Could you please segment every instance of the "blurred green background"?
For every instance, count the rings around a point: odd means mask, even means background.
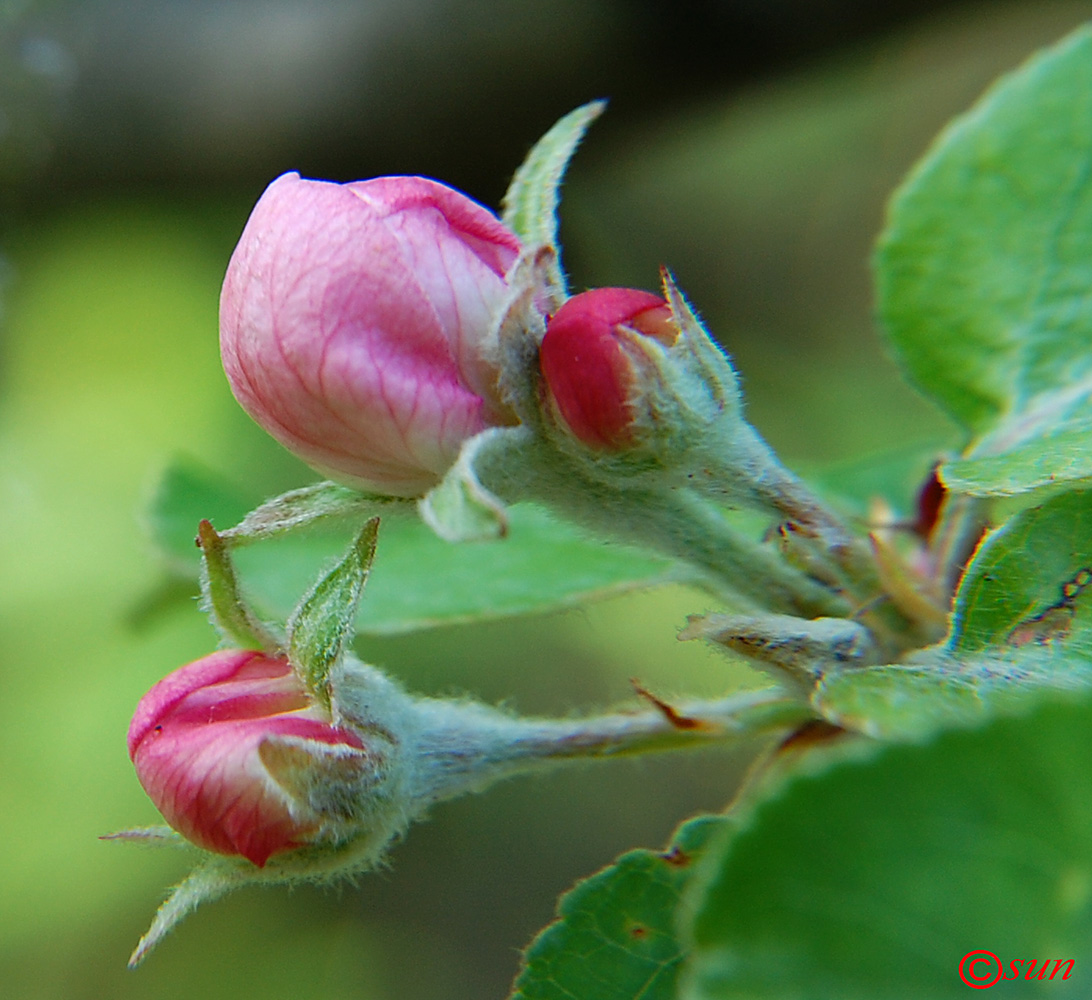
[[[886,195],[948,117],[968,105],[995,75],[1092,15],[1089,2],[898,3],[714,0],[673,4],[602,2],[164,2],[8,3],[0,11],[0,252],[5,260],[0,361],[0,990],[2,998],[364,998],[500,1000],[517,969],[517,952],[552,916],[556,895],[630,846],[659,846],[686,815],[724,805],[754,749],[591,766],[444,806],[392,851],[390,868],[341,889],[242,892],[195,915],[137,973],[124,962],[166,890],[188,868],[185,856],[100,842],[97,835],[158,820],[125,758],[124,732],[138,697],[164,673],[212,649],[214,635],[193,605],[138,619],[134,613],[163,576],[139,517],[161,469],[181,452],[251,488],[273,493],[315,478],[252,426],[232,400],[219,368],[215,329],[219,284],[234,241],[265,182],[287,169],[344,180],[384,173],[430,173],[494,205],[523,152],[560,113],[596,95],[614,100],[576,159],[564,197],[563,234],[573,285],[655,285],[657,265],[666,262],[741,367],[752,420],[793,466],[810,467],[923,441],[955,441],[950,425],[901,382],[872,328],[867,261]],[[688,612],[707,610],[703,595],[662,590],[556,616],[360,643],[360,652],[423,692],[464,691],[529,712],[562,713],[623,702],[634,676],[660,694],[711,693],[754,682],[741,667],[674,637]]]

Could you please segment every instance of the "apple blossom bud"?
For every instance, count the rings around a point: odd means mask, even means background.
[[[619,288],[600,288],[579,294],[567,300],[550,320],[540,350],[540,364],[550,403],[562,423],[576,438],[591,449],[612,451],[626,448],[635,442],[635,420],[641,379],[647,366],[645,353],[640,349],[639,338],[648,337],[669,348],[680,334],[666,300],[647,291]]]
[[[345,184],[306,180],[291,172],[273,181],[255,206],[227,269],[220,305],[221,352],[225,372],[238,401],[261,426],[320,473],[352,487],[399,496],[422,495],[453,464],[463,440],[488,427],[517,422],[500,396],[489,345],[508,293],[505,276],[521,250],[519,239],[486,209],[450,187],[422,177],[385,177]]]
[[[128,732],[128,748],[141,784],[171,826],[198,846],[220,854],[243,856],[262,867],[272,855],[304,845],[328,830],[331,813],[321,797],[360,780],[370,763],[370,755],[356,732],[333,724],[329,713],[317,704],[284,658],[272,658],[256,651],[229,649],[212,654],[173,672],[154,686],[139,703]]]

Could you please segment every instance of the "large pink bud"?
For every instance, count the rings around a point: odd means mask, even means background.
[[[421,177],[387,177],[345,184],[306,180],[291,172],[273,181],[256,204],[229,264],[219,307],[222,362],[236,399],[263,428],[323,475],[355,487],[404,496],[422,495],[451,466],[464,439],[490,426],[516,422],[498,395],[495,368],[484,351],[507,292],[505,276],[521,250],[517,237],[483,207],[451,188]]]
[[[369,756],[356,732],[332,724],[329,713],[313,700],[284,658],[270,658],[256,651],[231,649],[218,652],[178,669],[156,684],[139,703],[128,732],[128,748],[141,784],[169,824],[194,844],[216,853],[243,856],[262,867],[270,856],[308,843],[329,818],[320,807],[321,791],[334,783],[348,783],[367,766]]]
[[[649,292],[624,288],[599,288],[573,296],[565,302],[549,322],[540,350],[540,366],[551,405],[568,431],[590,449],[611,451],[623,449],[635,443],[638,411],[649,364],[640,340],[646,337],[668,348],[680,334],[665,299]]]

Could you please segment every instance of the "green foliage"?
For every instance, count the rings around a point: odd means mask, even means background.
[[[978,437],[968,455],[945,473],[953,488],[982,495],[1010,494],[1087,479],[1092,473],[1092,350],[1092,29],[1082,29],[998,83],[972,111],[952,123],[894,198],[876,259],[880,312],[891,340],[912,379]]]
[[[682,572],[663,559],[591,539],[537,507],[521,504],[508,509],[509,527],[506,539],[457,546],[442,541],[414,516],[384,516],[378,539],[379,557],[357,619],[359,633],[390,635],[455,623],[542,612],[682,578]],[[174,570],[197,574],[199,552],[192,541],[197,522],[204,516],[225,528],[242,518],[249,505],[211,474],[180,462],[166,472],[148,515],[155,539]],[[271,619],[284,620],[313,579],[318,568],[344,549],[347,535],[318,530],[246,547],[234,555],[247,595]]]
[[[185,575],[194,574],[199,558],[198,525],[201,520],[208,520],[220,533],[242,520],[253,505],[251,497],[193,459],[177,458],[164,470],[145,513],[148,530],[158,550],[172,570]]]
[[[1087,990],[1092,959],[1092,786],[1086,762],[1092,754],[1089,637],[1092,610],[1092,494],[1081,490],[1092,473],[1092,31],[1084,28],[996,85],[975,108],[946,131],[897,195],[876,258],[882,320],[908,374],[974,435],[970,450],[941,473],[950,489],[987,498],[1039,491],[1038,505],[1017,511],[981,541],[958,586],[947,639],[896,664],[825,671],[811,699],[821,716],[858,734],[788,757],[753,788],[683,894],[666,899],[672,949],[685,945],[679,991],[657,980],[646,995],[630,988],[634,958],[610,933],[628,912],[624,888],[631,868],[656,856],[629,855],[564,898],[560,919],[531,946],[519,996],[684,996],[691,1000],[829,1000],[935,999],[967,995],[958,967],[966,954],[983,948],[997,954],[1010,978],[1012,960],[1075,959],[1071,988]],[[1041,996],[1051,985],[1023,980],[1001,987],[1010,996]]]
[[[985,499],[1030,494],[1023,508],[979,505],[1000,527],[985,535],[962,575],[944,642],[873,667],[819,661],[808,705],[824,723],[850,731],[833,742],[787,751],[758,779],[730,818],[701,818],[683,826],[671,851],[633,851],[562,898],[558,919],[531,944],[513,995],[516,1000],[722,998],[906,1000],[966,995],[958,966],[966,953],[987,948],[1003,960],[1072,958],[1087,987],[1092,933],[1092,705],[1087,698],[1092,600],[1092,466],[1092,29],[1083,29],[1006,78],[945,131],[893,200],[876,258],[880,314],[909,377],[966,428],[971,446],[940,472],[949,490]],[[396,503],[384,518],[375,578],[355,624],[373,635],[541,611],[680,576],[673,564],[635,550],[596,543],[533,505],[496,509],[474,478],[455,476],[422,509],[453,537],[484,539],[476,544],[448,545]],[[558,186],[572,151],[602,106],[591,103],[567,116],[535,147],[506,196],[506,220],[527,244],[555,244]],[[236,558],[250,598],[266,613],[282,619],[343,537],[313,530],[242,549]],[[289,624],[304,668],[317,682],[349,629],[347,614],[366,575],[374,534],[358,541],[357,554],[323,579]],[[169,472],[152,511],[153,530],[176,571],[193,572],[192,528],[202,516],[238,520],[247,506],[213,479],[178,466]],[[896,586],[879,580],[893,601],[874,619],[897,634],[889,648],[903,651],[939,633],[935,602],[915,620]],[[317,489],[325,505],[303,521],[333,523],[375,501]],[[838,573],[822,564],[806,579],[828,599],[840,594]],[[919,456],[858,477],[891,484]],[[329,614],[312,613],[327,588],[350,595]],[[703,724],[655,702],[680,729]],[[857,493],[844,476],[830,478],[831,492]],[[1039,996],[1039,986],[1020,982],[1007,995]],[[765,571],[757,556],[745,568],[757,578]],[[322,625],[312,636],[299,623]]]
[[[704,872],[707,877],[693,895],[692,958],[683,995],[694,1000],[746,997],[750,1000],[918,1000],[966,997],[967,989],[956,971],[964,954],[979,949],[991,950],[1008,966],[1011,959],[1075,958],[1075,976],[1063,987],[1045,983],[1045,989],[1088,990],[1092,934],[1092,804],[1092,706],[1086,701],[1045,705],[1024,717],[999,719],[978,730],[947,732],[928,744],[830,750],[740,817],[741,828]],[[1041,996],[1044,985],[1023,982],[1000,988],[1005,996]]]
[[[874,667],[856,674],[844,673],[824,678],[813,695],[813,703],[819,712],[832,723],[881,739],[914,739],[943,728],[976,723],[994,713],[1019,707],[1041,692],[1038,686],[1009,684],[1014,672],[1009,665],[986,660],[980,664],[953,661],[940,651],[933,651],[931,655],[913,663]],[[1028,670],[1019,670],[1020,678],[1026,679]]]
[[[877,735],[915,734],[955,722],[964,723],[1018,703],[1030,692],[1087,683],[1088,586],[1092,564],[1092,502],[1086,492],[1059,492],[1080,487],[1092,472],[1088,373],[1092,327],[1092,188],[1087,181],[1092,165],[1092,31],[1084,28],[997,84],[973,110],[950,126],[895,197],[877,258],[881,313],[902,360],[916,381],[978,436],[967,457],[941,469],[948,488],[985,496],[1040,490],[1055,497],[1018,514],[983,540],[958,587],[948,641],[901,664],[827,675],[813,701],[828,719]]]
[[[201,590],[211,619],[226,641],[239,647],[263,650],[271,654],[280,646],[279,640],[250,610],[240,594],[236,576],[227,545],[208,520],[199,522],[197,540],[202,552]]]
[[[836,723],[880,737],[916,736],[944,725],[965,724],[1001,710],[1008,711],[1049,690],[1079,687],[1092,679],[1092,666],[1089,662],[1089,630],[1092,626],[1092,593],[1086,593],[1092,574],[1092,493],[1076,492],[1059,496],[1038,507],[1020,512],[981,544],[965,573],[955,601],[951,632],[944,644],[921,652],[905,663],[859,671],[831,672],[819,685],[812,700],[823,716]]]
[[[916,737],[940,727],[968,724],[997,713],[1015,710],[1048,692],[1082,687],[1092,680],[1089,647],[1092,606],[1092,494],[1074,492],[1054,497],[1041,505],[1018,513],[981,543],[963,576],[955,601],[950,634],[943,644],[921,651],[903,663],[853,671],[831,671],[819,682],[812,703],[828,720],[871,735],[888,738]]]
[[[1092,836],[1087,767],[1092,719],[1089,703],[1050,703],[1060,689],[1087,686],[1092,565],[1092,495],[1064,492],[1017,514],[982,541],[959,586],[948,641],[898,665],[827,675],[812,700],[828,719],[879,736],[923,739],[930,732],[933,741],[816,760],[749,812],[696,901],[688,997],[939,998],[966,994],[957,972],[962,955],[986,947],[1008,964],[1012,959],[1074,957],[1078,974],[1089,955],[1089,864]],[[975,109],[948,128],[896,197],[877,257],[881,312],[894,345],[911,376],[978,437],[966,457],[943,470],[949,488],[986,497],[1078,487],[1092,475],[1090,348],[1092,328],[1092,32],[1083,29],[997,85]],[[1010,985],[1008,995],[1039,996],[1040,984]],[[972,723],[983,728],[937,734],[937,729]]]
[[[557,921],[542,932],[525,952],[523,970],[515,983],[512,1000],[639,1000],[672,1000],[685,952],[677,933],[675,916],[682,894],[710,844],[729,822],[721,817],[703,817],[683,825],[665,852],[635,850],[623,856],[612,866],[582,882],[560,900]]]
[[[1084,594],[1092,575],[1092,492],[1072,492],[1055,497],[1042,505],[1020,512],[983,541],[966,571],[956,599],[951,650],[958,655],[993,647],[1022,647],[1032,643],[1055,643],[1071,653],[1087,654],[1092,612],[1092,594]]]
[[[1085,764],[1092,752],[1092,704],[1086,699],[1048,702],[1009,718],[997,718],[980,728],[944,732],[925,742],[884,746],[859,737],[810,752],[757,786],[729,817],[690,821],[667,853],[633,851],[562,898],[558,919],[529,947],[514,996],[520,1000],[661,998],[779,1000],[935,1000],[966,995],[958,970],[964,954],[986,948],[1000,957],[1009,976],[1013,959],[1075,958],[1073,990],[1089,983],[1092,931],[1092,779]],[[1008,987],[1010,996],[1041,996],[1042,984],[1022,982]],[[680,858],[699,860],[692,868],[675,867]]]
[[[1003,421],[997,430],[984,438],[970,451],[968,457],[946,464],[943,473],[944,482],[953,490],[983,497],[1017,495],[1034,491],[1049,492],[1073,486],[1086,488],[1092,475],[1092,409],[1087,395],[1091,386],[1077,386],[1072,395],[1071,404],[1064,413],[1056,409],[1063,400],[1054,396]]]

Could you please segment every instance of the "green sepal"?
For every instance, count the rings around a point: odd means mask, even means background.
[[[407,505],[412,502],[403,498],[364,493],[327,480],[316,484],[287,492],[265,502],[245,516],[238,524],[222,533],[221,537],[236,546],[283,535],[323,523],[374,516],[380,510],[396,505]]]
[[[116,841],[141,846],[161,847],[166,846],[187,849],[193,847],[180,833],[165,825],[131,828],[118,831],[111,834],[101,835],[98,839],[105,841]]]
[[[354,623],[360,598],[374,558],[379,521],[377,517],[367,521],[344,558],[330,571],[319,579],[294,610],[287,623],[289,661],[310,691],[325,704],[329,704],[327,681],[331,669],[337,664],[354,633]]]
[[[282,648],[282,639],[253,612],[241,595],[227,545],[208,520],[202,520],[198,527],[197,543],[202,550],[203,562],[200,580],[203,599],[215,628],[232,644],[243,648],[258,649],[271,654]]]
[[[680,333],[677,345],[679,352],[684,355],[686,368],[706,386],[720,412],[727,411],[742,421],[742,402],[738,374],[728,357],[705,328],[675,281],[669,269],[661,267],[661,280],[664,295]]]
[[[524,251],[507,276],[509,299],[500,315],[493,340],[495,355],[493,360],[498,370],[497,385],[502,395],[524,426],[540,431],[543,424],[541,405],[541,376],[539,366],[539,348],[546,331],[546,320],[541,311],[554,312],[564,303],[564,294],[551,283],[557,268],[557,252],[555,247],[541,246],[532,251]]]
[[[143,935],[129,958],[128,967],[133,970],[144,961],[148,955],[178,923],[203,903],[215,900],[248,881],[261,881],[261,869],[253,869],[259,875],[248,879],[248,873],[240,866],[231,864],[227,859],[210,859],[196,868],[180,883],[172,888],[168,896],[161,905],[148,931]]]
[[[504,503],[481,484],[475,464],[482,454],[498,448],[505,450],[507,441],[514,435],[521,436],[521,432],[493,427],[465,441],[458,458],[439,484],[427,493],[418,503],[421,519],[441,538],[450,542],[484,541],[506,537],[508,529],[508,519]]]
[[[820,543],[823,557],[832,556],[820,574],[821,578],[837,577],[845,570],[858,590],[869,591],[874,583],[870,557],[837,513],[785,466],[744,416],[739,377],[730,359],[702,323],[666,268],[661,268],[662,288],[680,335],[664,356],[671,361],[658,366],[663,385],[657,388],[653,411],[656,415],[655,436],[662,436],[666,427],[675,426],[673,436],[656,442],[657,458],[666,465],[674,465],[678,484],[728,504],[767,513],[805,527]],[[642,343],[653,349],[647,337]]]
[[[515,174],[503,199],[503,221],[529,247],[544,245],[556,247],[557,241],[559,190],[568,163],[591,123],[604,111],[607,102],[600,100],[585,104],[571,111],[550,128],[534,146]],[[566,285],[557,257],[552,262],[552,281],[564,292]]]
[[[172,888],[129,959],[129,968],[137,968],[182,920],[203,904],[215,901],[239,888],[328,882],[341,876],[370,870],[375,867],[387,841],[350,840],[345,842],[309,845],[271,857],[264,867],[258,867],[243,858],[219,855],[197,848],[183,841],[181,845],[200,858],[193,870],[177,885]]]

